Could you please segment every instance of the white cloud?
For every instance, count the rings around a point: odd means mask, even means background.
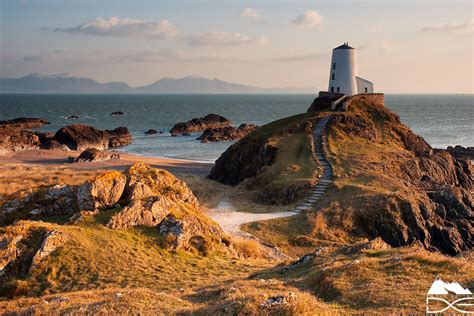
[[[200,35],[192,36],[188,38],[187,42],[189,46],[236,46],[254,44],[258,44],[262,45],[267,43],[268,41],[267,37],[263,36],[257,37],[250,36],[239,33],[215,32],[209,32]]]
[[[80,33],[105,36],[128,37],[140,37],[156,39],[174,38],[178,33],[174,25],[167,20],[163,20],[158,22],[149,22],[138,20],[125,18],[123,19],[116,17],[111,17],[107,19],[99,18],[95,20],[84,23],[74,27],[66,28],[57,28],[53,31],[59,32]]]
[[[312,10],[307,10],[302,14],[296,17],[294,20],[290,21],[290,23],[296,26],[301,27],[310,28],[320,27],[323,21],[323,18],[318,11]]]
[[[460,34],[472,34],[474,31],[474,19],[470,19],[472,20],[454,22],[438,24],[430,25],[421,28],[421,31],[428,32],[440,32]]]
[[[240,13],[240,16],[248,19],[254,22],[263,22],[264,20],[262,16],[256,9],[248,7],[248,8],[243,9]]]

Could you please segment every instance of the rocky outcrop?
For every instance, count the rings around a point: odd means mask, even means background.
[[[442,149],[433,149],[437,152],[447,151],[457,158],[467,159],[474,160],[474,147],[465,147],[458,145],[454,146],[448,146],[446,150]]]
[[[76,124],[72,125],[69,125],[62,128],[56,132],[51,140],[67,146],[70,150],[79,150],[81,151],[90,148],[94,148],[102,150],[112,147],[116,147],[128,145],[132,142],[132,137],[127,128],[125,127],[119,127],[113,130],[99,130],[92,126],[83,124]]]
[[[40,127],[47,124],[51,124],[47,120],[38,118],[37,118],[20,117],[15,119],[10,120],[6,120],[0,121],[0,127],[8,127],[21,130],[24,129],[35,128]]]
[[[240,139],[244,137],[258,128],[258,126],[253,124],[242,124],[237,128],[231,126],[207,129],[197,139],[204,143],[211,142],[228,141]]]
[[[53,230],[46,233],[46,234],[39,248],[36,252],[31,262],[30,271],[38,267],[39,264],[53,252],[63,245],[68,239],[66,234],[61,231],[57,230]]]
[[[116,171],[112,171],[107,173],[97,176],[81,185],[77,188],[77,201],[79,210],[86,210],[103,209],[112,206],[117,203],[123,194],[126,182],[126,177],[123,173]]]
[[[209,114],[204,117],[199,118],[195,118],[186,122],[177,123],[170,131],[171,135],[176,136],[183,135],[206,130],[208,129],[231,126],[231,121],[221,116],[214,114]]]
[[[75,187],[63,184],[54,185],[40,188],[36,190],[26,190],[18,192],[13,197],[0,208],[0,225],[8,225],[19,219],[36,218],[46,216],[69,216],[77,212],[76,190]]]
[[[72,157],[69,158],[69,162],[99,162],[106,161],[112,159],[120,159],[120,155],[118,154],[113,153],[109,153],[106,151],[99,150],[95,148],[89,148],[85,150],[77,157],[76,158]]]
[[[88,148],[96,148],[101,150],[109,148],[109,133],[106,131],[102,131],[97,129],[92,126],[83,124],[75,124],[66,126],[58,130],[54,135],[53,140],[57,141],[58,143],[67,145],[71,150],[78,150],[82,151]]]
[[[133,140],[131,135],[129,131],[126,127],[118,127],[112,130],[107,130],[107,131],[109,135],[109,147],[119,147],[128,145],[133,142],[131,141]]]
[[[50,124],[49,122],[43,119],[21,117],[16,119],[0,121],[0,153],[4,152],[5,153],[25,150],[34,149],[39,149],[41,145],[41,137],[37,136],[39,134],[26,129],[40,127],[46,124]]]
[[[113,229],[127,229],[138,225],[156,227],[162,238],[162,246],[168,250],[173,251],[179,249],[196,249],[200,251],[206,251],[215,246],[221,244],[226,235],[219,226],[210,220],[200,211],[197,199],[187,185],[166,171],[152,168],[143,164],[138,163],[126,170],[127,182],[122,201],[128,201],[128,204],[110,219],[107,226]]]
[[[144,199],[156,196],[164,196],[174,201],[186,203],[195,208],[199,208],[199,204],[197,199],[185,183],[177,178],[167,171],[150,167],[142,163],[136,163],[126,171],[127,181],[127,185],[124,194],[124,198],[130,200],[137,200]]]
[[[150,226],[156,226],[168,215],[173,207],[177,207],[174,202],[162,196],[157,196],[141,200],[133,200],[118,213],[111,218],[107,226],[113,229],[126,229],[137,225]]]

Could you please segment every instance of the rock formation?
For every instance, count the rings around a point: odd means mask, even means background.
[[[97,129],[92,126],[83,124],[75,124],[66,126],[58,130],[54,135],[53,140],[57,141],[58,143],[67,145],[71,150],[78,150],[82,151],[88,148],[96,148],[101,150],[109,148],[109,135],[107,131],[102,131]]]
[[[253,124],[242,124],[237,128],[231,126],[207,129],[196,139],[201,141],[202,143],[224,141],[228,141],[240,139],[244,137],[250,133],[258,128],[258,126]]]
[[[128,145],[133,142],[132,141],[132,137],[130,133],[126,127],[118,127],[112,130],[107,130],[107,131],[109,135],[109,147],[120,147]]]
[[[50,122],[37,118],[28,118],[22,117],[10,120],[0,121],[0,152],[11,152],[32,149],[39,149],[41,144],[40,137],[34,132],[26,129],[40,127]]]
[[[77,201],[79,210],[86,210],[103,209],[112,206],[117,203],[123,194],[126,182],[126,177],[123,173],[116,171],[110,171],[112,172],[105,173],[85,182],[77,188]]]
[[[106,151],[99,150],[95,148],[88,148],[82,152],[78,157],[69,157],[69,162],[97,162],[106,161],[112,159],[120,159],[120,155],[119,154],[109,153]]]
[[[474,160],[474,147],[465,147],[458,145],[454,146],[448,146],[446,150],[447,151],[457,158],[462,158],[467,159]],[[434,148],[435,152],[439,152],[446,151],[443,149],[435,149]]]
[[[199,118],[195,118],[186,122],[177,123],[170,131],[171,135],[174,136],[184,135],[196,132],[203,131],[210,128],[215,128],[231,126],[231,121],[221,116],[214,114],[209,114],[204,117]]]
[[[148,129],[150,130],[145,131],[145,135],[150,135],[159,133],[157,131],[153,129]]]
[[[119,127],[113,130],[99,130],[90,125],[80,124],[76,124],[72,125],[69,125],[62,128],[55,133],[52,140],[68,146],[72,150],[84,150],[88,148],[94,148],[102,150],[112,147],[124,146],[129,144],[133,141],[131,135],[126,127]]]

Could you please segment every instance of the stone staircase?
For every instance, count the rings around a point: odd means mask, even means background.
[[[326,153],[326,127],[329,120],[330,116],[326,116],[321,119],[316,126],[313,131],[313,139],[315,147],[316,155],[319,162],[322,166],[323,170],[318,183],[313,190],[312,195],[305,199],[305,201],[297,206],[295,210],[298,211],[303,211],[307,210],[317,203],[321,196],[323,196],[328,187],[333,181],[333,171],[331,166],[325,157]]]

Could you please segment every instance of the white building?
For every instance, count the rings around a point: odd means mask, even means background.
[[[330,71],[329,84],[328,92],[341,93],[350,96],[362,93],[373,93],[373,83],[358,76],[356,54],[356,50],[348,45],[347,42],[342,45],[333,49]]]

